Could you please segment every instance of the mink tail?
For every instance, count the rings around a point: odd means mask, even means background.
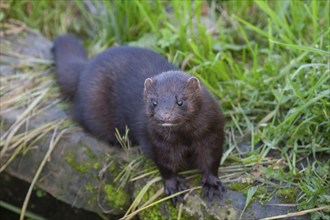
[[[56,76],[58,82],[64,95],[72,99],[73,99],[78,86],[79,74],[83,69],[87,62],[87,54],[82,45],[78,39],[72,35],[63,35],[55,38],[54,43],[53,51],[55,56]]]

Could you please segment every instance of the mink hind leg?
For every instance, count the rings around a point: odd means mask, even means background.
[[[75,98],[74,105],[74,111],[75,119],[89,132],[100,139],[109,143],[113,144],[117,141],[114,134],[116,126],[115,121],[115,107],[113,104],[113,93],[111,85],[112,85],[111,81],[103,74],[99,72],[91,70],[87,68],[81,77],[77,94]]]

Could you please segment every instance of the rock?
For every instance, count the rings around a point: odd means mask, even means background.
[[[1,54],[1,60],[6,62],[1,67],[1,76],[7,84],[1,84],[6,91],[2,98],[4,105],[0,112],[1,120],[1,146],[0,150],[4,152],[3,156],[0,160],[0,166],[3,167],[19,146],[13,148],[7,145],[7,151],[3,151],[7,141],[17,138],[22,134],[31,137],[20,152],[9,165],[5,171],[10,174],[26,181],[31,182],[49,147],[55,128],[45,133],[37,129],[48,124],[52,126],[59,123],[59,132],[66,128],[67,132],[61,137],[38,179],[37,185],[58,199],[78,208],[83,208],[90,211],[101,213],[119,214],[124,212],[128,207],[131,201],[129,192],[126,188],[120,189],[114,181],[121,170],[121,166],[127,159],[124,152],[116,148],[108,146],[92,137],[81,129],[73,125],[62,105],[52,104],[60,98],[60,94],[56,92],[54,97],[46,98],[54,94],[50,88],[46,93],[45,98],[35,107],[34,111],[42,111],[38,113],[30,111],[21,125],[17,123],[19,118],[29,107],[24,107],[14,104],[6,105],[14,93],[18,99],[22,98],[25,106],[31,105],[37,98],[31,95],[36,87],[41,83],[54,81],[53,76],[46,74],[51,67],[38,69],[38,66],[52,63],[51,47],[52,43],[36,32],[25,32],[18,35],[1,38],[1,48],[7,48]],[[26,78],[10,77],[13,74],[32,74]],[[18,84],[23,84],[23,89],[16,94]],[[31,68],[40,72],[30,73]],[[12,129],[15,124],[20,129]]]

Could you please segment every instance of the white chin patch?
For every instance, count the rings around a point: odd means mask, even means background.
[[[161,126],[166,127],[176,126],[176,124],[170,123],[164,123],[162,124],[161,125]]]

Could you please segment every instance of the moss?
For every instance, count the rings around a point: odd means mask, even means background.
[[[264,186],[259,186],[256,192],[255,191],[255,196],[258,197],[259,197],[268,193],[267,188]]]
[[[47,194],[44,190],[40,188],[36,188],[35,191],[37,197],[40,198],[41,198],[47,195]]]
[[[90,182],[88,182],[85,186],[85,191],[88,192],[93,192],[98,188],[95,186],[96,185]]]
[[[141,219],[158,219],[163,220],[161,219],[166,219],[166,215],[162,215],[160,212],[160,205],[162,204],[157,204],[157,205],[150,207],[144,211],[142,211],[139,215]],[[141,203],[143,204],[148,201],[151,196],[156,193],[157,190],[160,186],[160,184],[156,184],[152,186],[151,186],[143,197]],[[143,187],[143,185],[142,185],[135,191],[136,193],[136,197],[137,195]]]
[[[181,216],[182,217],[179,219],[184,220],[199,219],[196,217],[190,216],[188,213],[183,210]],[[176,217],[173,219],[177,219],[177,214]]]
[[[90,204],[94,204],[97,200],[97,187],[94,183],[90,182],[88,182],[85,186],[85,192],[89,194],[90,195],[87,203]]]
[[[180,209],[178,209],[172,205],[170,201],[168,201],[153,206],[147,209],[140,214],[141,219],[158,219],[163,220],[172,219],[176,219],[178,218],[179,210]],[[183,209],[183,213],[182,211],[180,220],[191,219],[192,219],[191,216],[189,216]]]
[[[296,203],[296,198],[299,192],[297,188],[292,187],[288,187],[290,188],[280,189],[277,192],[277,193],[279,200],[282,203]]]
[[[83,150],[84,153],[93,161],[92,166],[92,168],[96,170],[100,169],[101,165],[97,160],[98,159],[96,155],[94,154],[90,148],[86,147],[84,147]]]
[[[150,207],[139,214],[140,219],[158,219],[162,220],[173,219],[178,219],[179,209],[175,207],[171,204],[170,200],[163,202]],[[157,183],[149,188],[147,192],[143,197],[141,202],[142,204],[148,201],[150,197],[156,193],[162,186],[162,184],[161,183]],[[188,215],[188,213],[183,210],[181,214],[181,218],[179,218],[183,220],[188,219],[195,219]],[[142,185],[139,190],[135,190],[136,194],[140,193],[139,192],[143,187]]]
[[[75,159],[74,153],[69,153],[65,156],[65,160],[70,164],[73,169],[81,173],[85,173],[89,172],[93,170],[99,170],[101,166],[102,165],[98,162],[97,157],[91,150],[90,148],[84,146],[83,151],[89,158],[86,162],[82,163],[78,163]]]
[[[108,175],[113,176],[115,178],[122,170],[120,168],[122,164],[122,162],[118,157],[110,155],[100,159],[103,161],[104,161],[105,164],[107,164],[107,171]]]
[[[192,186],[197,186],[201,185],[202,179],[202,175],[199,175],[189,180],[189,183],[190,181]]]
[[[155,205],[155,206],[150,207],[141,213],[139,216],[143,218],[140,219],[156,219],[163,220],[168,219],[164,216],[167,216],[161,214],[159,209],[159,205]]]
[[[83,149],[83,151],[90,159],[95,160],[97,159],[97,156],[93,153],[91,149],[85,146],[83,145],[85,144],[80,143],[80,145],[84,146]]]
[[[93,165],[93,169],[98,170],[101,168],[101,164],[99,162],[95,162]]]
[[[251,201],[257,201],[261,204],[263,204],[267,201],[268,201],[269,196],[270,196],[266,186],[259,186],[257,190],[253,196]],[[234,182],[229,185],[228,186],[229,189],[232,190],[243,193],[246,197],[248,193],[248,190],[253,186],[249,183]],[[228,203],[226,202],[228,204],[232,203],[230,202],[232,201],[227,201],[231,203]]]
[[[105,197],[108,202],[109,206],[114,208],[115,209],[123,209],[124,207],[127,203],[127,198],[129,198],[129,197],[126,192],[122,189],[109,184],[106,184],[104,187]]]
[[[250,187],[252,186],[248,183],[236,182],[234,182],[228,185],[228,189],[235,191],[241,192],[245,195],[247,195],[247,194],[249,187]]]
[[[148,170],[148,171],[157,169],[155,165],[152,160],[148,159],[143,156],[142,157],[143,163],[141,163],[141,168],[140,166],[139,170]]]
[[[70,153],[65,156],[65,159],[70,165],[73,169],[81,173],[87,173],[90,169],[90,163],[86,162],[87,163],[78,164],[75,160],[75,158],[73,154]]]
[[[261,205],[265,205],[263,204],[268,201],[269,197],[271,196],[269,192],[268,191],[266,186],[259,186],[252,199],[252,201],[257,200],[258,200],[258,201]]]

